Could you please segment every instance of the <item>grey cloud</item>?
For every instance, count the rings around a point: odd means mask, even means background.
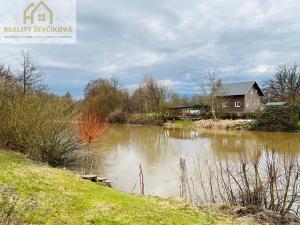
[[[197,81],[207,70],[216,69],[226,81],[256,80],[260,82],[270,77],[279,64],[294,60],[298,60],[300,55],[300,16],[298,12],[300,2],[296,0],[239,0],[206,0],[202,1],[194,0],[155,0],[151,1],[135,0],[85,0],[78,0],[77,14],[78,40],[77,45],[26,45],[22,46],[2,45],[0,47],[2,61],[14,66],[14,55],[22,49],[30,49],[39,60],[47,75],[47,80],[52,90],[60,94],[70,90],[77,96],[82,96],[83,88],[89,80],[104,77],[108,77],[113,74],[119,76],[122,84],[127,87],[135,87],[142,79],[144,73],[151,73],[158,80],[173,83],[172,87],[183,94],[190,94],[198,92]]]

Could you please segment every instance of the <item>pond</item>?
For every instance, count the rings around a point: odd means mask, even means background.
[[[233,159],[238,158],[242,155],[248,155],[256,149],[264,150],[267,149],[273,149],[279,154],[300,154],[300,134],[292,133],[273,133],[241,131],[213,130],[200,130],[173,128],[169,129],[163,127],[155,126],[112,125],[109,131],[104,138],[93,146],[93,150],[101,156],[101,160],[94,167],[93,172],[104,177],[108,177],[113,183],[113,187],[119,190],[131,193],[139,193],[139,166],[142,166],[145,182],[145,194],[161,196],[179,196],[180,189],[179,170],[180,158],[185,158],[189,169],[196,167],[204,169],[208,161],[216,159],[220,160]]]

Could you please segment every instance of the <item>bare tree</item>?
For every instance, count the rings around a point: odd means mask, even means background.
[[[171,92],[169,92],[168,97],[168,105],[172,107],[174,107],[180,105],[188,105],[194,103],[194,101],[193,101],[187,96],[181,96],[177,93],[173,91]],[[195,103],[195,104],[199,104],[197,103],[199,102]]]
[[[22,91],[24,95],[29,91],[44,91],[47,87],[42,83],[43,79],[43,74],[40,67],[36,61],[32,58],[29,52],[22,51],[19,60],[18,59],[20,66],[18,73],[18,75],[17,79],[20,84],[22,87]]]
[[[202,94],[207,100],[208,104],[210,104],[211,108],[211,111],[214,119],[218,119],[217,118],[215,113],[217,108],[218,103],[217,99],[218,91],[219,91],[221,86],[222,86],[222,79],[218,77],[216,71],[208,71],[207,73],[203,75],[202,79],[199,81]]]
[[[0,100],[2,104],[2,106],[0,105],[3,109],[4,105],[3,107],[4,102],[6,102],[18,93],[19,93],[19,88],[15,79],[15,78],[9,68],[5,67],[4,65],[0,65]]]
[[[124,91],[120,89],[117,78],[111,78],[110,80],[106,79],[99,79],[91,81],[88,84],[85,88],[84,93],[85,96],[84,103],[85,110],[90,110],[95,111],[98,115],[102,116],[104,114],[107,116],[114,111],[123,107],[123,101]]]
[[[278,69],[276,73],[273,78],[265,82],[265,92],[267,96],[268,100],[270,100],[275,101],[273,100],[287,101],[292,104],[296,104],[300,99],[300,69],[299,65],[295,63],[293,63],[289,64],[281,65]]]
[[[145,75],[144,80],[144,91],[148,103],[149,111],[154,111],[158,113],[160,113],[163,108],[164,108],[165,104],[166,96],[166,91],[167,93],[166,87],[163,86],[158,84],[153,78],[151,75]]]
[[[145,97],[144,91],[142,86],[141,85],[134,91],[133,95],[130,98],[130,107],[133,112],[136,112],[143,113],[147,112],[148,106],[147,108],[147,103]]]
[[[159,113],[163,111],[165,109],[166,105],[166,101],[168,93],[167,88],[164,86],[159,84],[154,80],[152,76],[148,74],[144,76],[144,80],[142,82],[132,95],[130,99],[132,110],[141,113],[150,113],[154,112]]]
[[[0,77],[7,77],[12,75],[9,69],[10,68],[6,68],[4,65],[0,65]]]
[[[72,100],[73,97],[72,96],[70,92],[68,90],[64,96],[66,98]]]

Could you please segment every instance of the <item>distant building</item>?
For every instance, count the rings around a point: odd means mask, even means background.
[[[184,106],[180,106],[170,107],[169,110],[169,116],[172,117],[176,117],[180,116],[181,117],[196,116],[200,116],[201,114],[201,109],[200,111],[197,105],[182,105]]]
[[[260,110],[263,106],[261,99],[264,95],[260,87],[254,80],[250,82],[245,82],[235,83],[223,84],[219,89],[217,95],[219,106],[223,112],[255,112]]]

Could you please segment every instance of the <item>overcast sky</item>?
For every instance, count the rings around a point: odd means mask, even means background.
[[[78,99],[82,96],[84,87],[90,79],[107,78],[113,75],[118,76],[123,87],[133,88],[141,81],[145,72],[153,75],[155,79],[184,95],[189,95],[198,92],[197,81],[206,70],[217,70],[225,82],[245,81],[254,80],[261,82],[267,79],[272,75],[279,64],[299,60],[300,52],[300,0],[165,0],[77,0],[77,45],[0,45],[0,60],[13,68],[16,54],[23,49],[30,50],[33,56],[37,58],[46,75],[46,81],[52,91],[58,94],[63,94],[68,91]]]

